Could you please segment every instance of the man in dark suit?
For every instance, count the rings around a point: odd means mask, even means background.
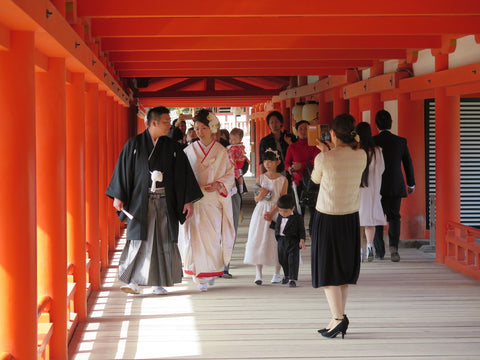
[[[414,192],[415,186],[414,172],[412,162],[407,145],[407,140],[391,133],[392,119],[390,113],[385,110],[381,110],[376,114],[375,121],[376,125],[380,132],[379,134],[373,137],[375,144],[382,147],[385,165],[385,169],[382,176],[382,183],[380,192],[382,196],[381,203],[389,225],[388,236],[389,234],[389,244],[391,256],[391,261],[396,262],[400,261],[400,257],[398,251],[401,224],[400,219],[400,215],[401,199]],[[376,251],[376,257],[382,260],[385,254],[385,249],[383,237],[383,226],[376,226],[376,230],[374,240],[374,244]],[[401,168],[403,164],[408,189],[406,189],[405,183]]]

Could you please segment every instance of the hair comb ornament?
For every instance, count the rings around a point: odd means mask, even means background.
[[[275,156],[277,160],[280,160],[280,155],[278,151],[279,150],[274,150],[270,148],[269,148],[264,152],[270,152],[274,153]]]
[[[212,112],[211,111],[207,117],[208,122],[209,120],[209,126],[212,133],[216,133],[220,127],[220,123],[218,119],[214,113]]]

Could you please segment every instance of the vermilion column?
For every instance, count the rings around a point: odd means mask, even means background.
[[[109,179],[113,171],[115,165],[114,158],[116,152],[115,149],[114,115],[113,107],[114,103],[112,97],[107,97],[107,176]],[[113,251],[115,248],[115,219],[116,215],[113,206],[113,201],[108,198],[107,203],[108,225],[108,246],[110,251]]]
[[[74,279],[76,283],[76,288],[74,302],[79,321],[86,321],[86,252],[85,211],[85,94],[85,81],[83,73],[72,73],[71,78],[71,83],[67,87],[67,217],[68,261],[74,264]]]
[[[403,239],[410,239],[425,238],[426,220],[425,215],[426,211],[425,196],[425,159],[424,155],[425,149],[424,108],[424,100],[411,101],[409,92],[398,95],[398,135],[406,138],[414,169],[415,179],[416,183],[415,188],[415,192],[402,200],[402,213],[401,234]]]
[[[370,99],[370,113],[371,125],[375,127],[376,127],[375,122],[375,117],[378,111],[383,109],[384,105],[382,101],[379,93],[374,93],[376,94],[371,94]]]
[[[460,100],[459,96],[447,96],[445,88],[437,88],[435,92],[436,143],[436,232],[436,261],[443,264],[446,253],[446,248],[445,237],[447,229],[447,221],[453,221],[460,222]]]
[[[89,250],[90,262],[89,278],[93,290],[100,290],[100,270],[101,266],[100,259],[100,241],[99,218],[99,135],[98,130],[99,110],[99,92],[97,84],[87,84],[86,90],[85,109],[86,116],[85,121],[85,181],[86,215],[86,238]]]
[[[37,359],[37,284],[36,253],[36,189],[35,166],[36,157],[34,63],[34,34],[30,32],[10,32],[10,51],[0,51],[0,126],[2,133],[0,144],[1,159],[0,164],[0,228],[2,236],[0,244],[0,349],[13,355],[15,359]]]
[[[114,164],[117,157],[119,153],[120,135],[120,121],[119,105],[115,100],[113,103],[113,124],[114,132],[113,143],[114,143],[112,156],[112,164]],[[120,237],[120,222],[117,216],[113,216],[114,226],[114,241]],[[113,245],[114,249],[116,246],[116,240]],[[112,167],[112,173],[113,171],[114,165]],[[113,211],[113,206],[112,209]]]
[[[331,125],[333,120],[332,112],[332,108],[329,103],[326,102],[325,97],[325,93],[323,92],[321,93],[320,93],[318,98],[319,104],[318,116],[319,120],[319,124],[326,124]]]
[[[333,113],[333,117],[337,117],[335,116],[348,112],[348,104],[346,100],[344,99],[342,89],[343,88],[339,87],[334,89]]]
[[[359,104],[359,99],[357,98],[352,98],[350,99],[349,100],[349,112],[355,119],[357,124],[358,123],[362,121],[361,111],[360,113]]]
[[[48,65],[48,71],[37,73],[36,95],[37,163],[37,205],[38,291],[40,296],[47,295],[52,298],[51,312],[51,319],[53,323],[53,332],[50,349],[52,359],[62,359],[68,357],[67,339],[67,240],[66,214],[66,90],[65,60],[61,58],[50,58]]]
[[[109,263],[108,253],[109,249],[108,242],[108,213],[107,209],[108,203],[105,193],[108,181],[110,177],[107,167],[107,132],[106,97],[106,91],[99,91],[99,115],[98,119],[99,147],[99,218],[101,246],[101,250],[100,255],[102,268],[106,268]]]

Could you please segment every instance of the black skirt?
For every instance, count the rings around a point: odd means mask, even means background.
[[[360,248],[361,246],[359,216],[358,212],[345,215],[329,215],[316,211],[314,215],[311,231],[311,254],[312,286],[315,288],[326,286],[338,286],[348,284],[356,284],[359,276],[360,268]]]

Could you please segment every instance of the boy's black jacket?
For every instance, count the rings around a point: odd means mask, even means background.
[[[302,239],[305,239],[305,231],[304,220],[302,216],[294,213],[293,215],[289,216],[283,232],[285,236],[290,240],[298,242]],[[276,221],[271,221],[270,228],[275,229],[275,236],[278,242],[280,235],[280,227],[282,219],[282,215],[278,215]]]

